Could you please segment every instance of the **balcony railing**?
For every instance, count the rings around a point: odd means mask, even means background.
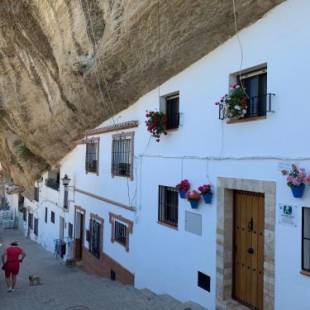
[[[46,179],[45,185],[50,188],[58,191],[59,189],[59,185],[60,187],[59,182],[55,179]]]
[[[265,116],[269,113],[274,112],[272,108],[272,99],[275,94],[273,93],[266,93],[268,94],[258,96],[254,96],[247,99],[247,111],[244,117],[240,119],[244,119],[256,117]],[[219,106],[219,119],[222,120],[229,118],[227,114],[228,114],[225,105],[220,103]]]

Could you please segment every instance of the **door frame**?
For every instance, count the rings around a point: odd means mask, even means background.
[[[82,208],[79,206],[75,206],[74,219],[74,253],[73,251],[75,260],[76,258],[76,224],[77,216],[78,212],[82,217],[83,215],[83,225],[82,225],[83,230],[81,246],[81,261],[83,258],[83,253],[85,234],[85,226],[86,210]]]
[[[274,310],[275,282],[275,246],[274,242],[275,232],[275,214],[276,186],[276,182],[256,180],[218,177],[217,182],[217,213],[216,266],[216,282],[217,308],[222,309],[244,309],[244,305],[233,299],[232,298],[233,272],[233,204],[234,200],[233,198],[234,190],[241,190],[259,193],[263,193],[265,198],[264,205],[265,209],[264,216],[264,275],[263,286],[264,298],[263,302],[264,306],[264,310]]]

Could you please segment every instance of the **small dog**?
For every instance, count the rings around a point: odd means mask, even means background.
[[[29,285],[31,286],[35,286],[42,285],[40,277],[32,275],[30,275],[29,278]]]

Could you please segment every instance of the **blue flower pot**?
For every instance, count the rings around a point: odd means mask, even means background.
[[[301,184],[298,186],[291,186],[291,189],[294,197],[297,198],[301,198],[303,195],[305,188],[305,184],[303,184],[305,183]]]
[[[197,209],[199,204],[199,201],[197,200],[190,200],[191,208],[193,209]]]
[[[180,190],[179,192],[180,198],[185,199],[186,197],[186,195],[187,191],[185,190]]]
[[[213,193],[206,193],[208,194],[204,194],[202,195],[205,203],[207,204],[211,204],[212,200]]]

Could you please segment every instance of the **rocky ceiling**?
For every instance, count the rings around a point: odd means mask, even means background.
[[[74,141],[82,136],[85,130],[96,126],[113,114],[118,112],[133,103],[141,96],[211,51],[234,34],[234,22],[232,0],[0,0],[0,158],[4,171],[11,176],[16,183],[29,187],[42,171],[58,162],[74,145]],[[239,27],[240,29],[254,22],[284,0],[235,0]]]

